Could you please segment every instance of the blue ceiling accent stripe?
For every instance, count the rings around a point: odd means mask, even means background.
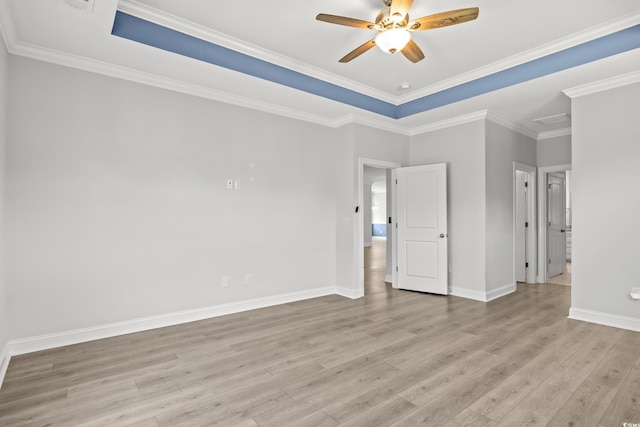
[[[422,112],[521,83],[581,65],[640,47],[640,24],[629,28],[528,62],[436,93],[425,96],[398,106],[397,118],[401,118]]]
[[[117,10],[112,31],[114,35],[198,60],[273,82],[392,118],[399,119],[511,86],[631,50],[640,48],[640,25],[635,26],[495,73],[454,87],[407,102],[398,106],[357,92],[268,62],[171,29],[122,12]]]
[[[273,82],[389,117],[395,118],[396,110],[396,105],[360,93],[250,56],[179,32],[122,12],[117,10],[112,31],[114,35],[212,64],[267,80]]]

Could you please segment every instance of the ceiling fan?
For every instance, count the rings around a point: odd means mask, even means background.
[[[409,10],[414,0],[383,0],[386,7],[377,16],[374,23],[352,18],[321,13],[316,16],[317,20],[335,24],[378,31],[376,37],[366,42],[349,53],[338,61],[342,63],[348,62],[364,53],[376,45],[386,52],[393,53],[400,51],[408,59],[414,63],[424,59],[424,54],[420,48],[411,38],[411,32],[433,29],[467,22],[477,18],[479,11],[477,7],[449,11],[427,16],[414,20],[409,20]]]

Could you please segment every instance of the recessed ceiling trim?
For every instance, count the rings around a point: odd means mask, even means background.
[[[243,73],[382,115],[391,118],[399,119],[511,86],[594,61],[640,47],[640,24],[551,54],[477,79],[397,106],[367,95],[322,80],[201,39],[117,10],[114,22],[112,34],[120,37]]]
[[[439,82],[433,85],[428,86],[399,97],[397,104],[402,104],[456,86],[496,73],[566,49],[640,24],[640,13],[633,13],[624,18],[613,20],[598,26],[549,43],[493,63]]]
[[[128,14],[203,40],[210,42],[289,69],[353,90],[396,105],[399,103],[398,97],[388,93],[340,76],[260,47],[211,29],[149,6],[129,0],[120,0],[118,4],[118,10]]]
[[[245,54],[177,31],[125,13],[117,10],[113,27],[112,34],[127,39],[208,63],[246,74],[356,107],[388,117],[395,118],[396,105],[357,92]]]

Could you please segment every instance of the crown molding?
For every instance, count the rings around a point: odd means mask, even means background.
[[[463,124],[486,119],[489,112],[488,110],[482,110],[480,111],[447,119],[421,126],[413,128],[409,130],[409,136],[416,136],[422,134]]]
[[[0,34],[4,42],[6,48],[9,53],[13,53],[12,50],[17,41],[17,36],[16,32],[11,16],[11,12],[7,1],[0,1]]]
[[[398,97],[390,94],[328,72],[318,68],[279,54],[192,22],[140,3],[134,0],[120,0],[117,9],[123,12],[159,25],[209,42],[294,71],[367,95],[398,106]]]
[[[640,71],[633,72],[598,81],[568,89],[561,91],[570,98],[575,98],[600,92],[640,82]]]
[[[161,76],[108,63],[24,43],[19,42],[14,44],[11,50],[12,54],[89,72],[168,90],[260,111],[330,127],[335,127],[335,121],[319,115],[304,112],[296,109],[284,107],[270,103],[236,95],[230,93]]]
[[[516,123],[512,122],[499,114],[492,111],[488,111],[487,116],[487,120],[491,121],[504,127],[528,137],[532,138],[534,140],[538,138],[538,133]]]
[[[569,128],[565,128],[556,130],[543,132],[539,133],[537,139],[538,141],[543,140],[555,138],[565,136],[569,136],[572,134],[570,126]]]
[[[640,13],[633,13],[622,18],[606,22],[600,25],[551,42],[476,69],[439,82],[398,98],[396,102],[400,105],[477,79],[511,68],[590,41],[631,27],[640,23]]]

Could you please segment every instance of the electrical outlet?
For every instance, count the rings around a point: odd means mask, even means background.
[[[250,274],[245,274],[244,283],[245,285],[249,285],[252,284],[252,275]]]
[[[227,276],[223,276],[221,280],[221,287],[225,288],[228,287],[229,287],[229,277]]]
[[[638,287],[632,287],[631,289],[630,296],[631,298],[636,300],[640,300],[640,288]]]

